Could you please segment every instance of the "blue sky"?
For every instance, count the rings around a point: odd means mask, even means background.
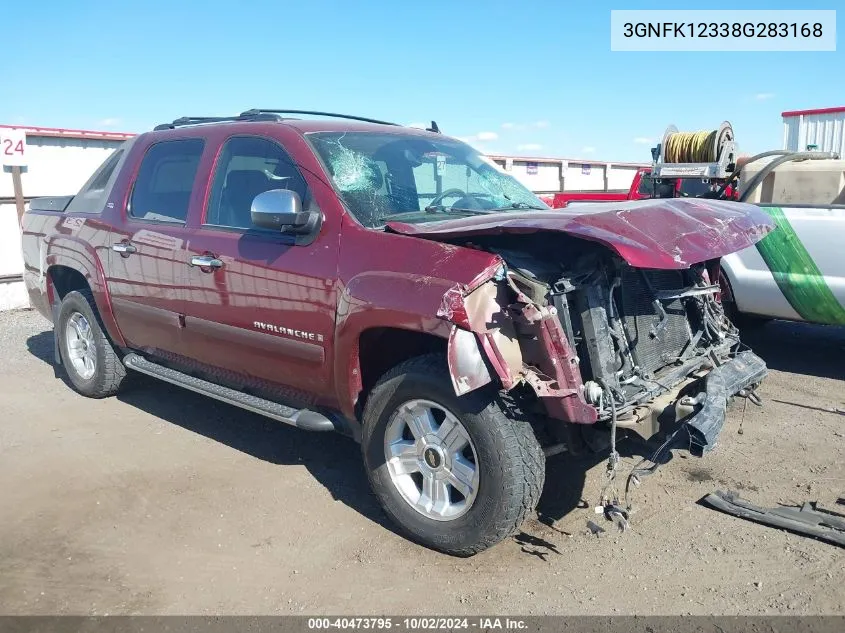
[[[346,112],[406,123],[437,121],[444,133],[469,138],[486,152],[648,162],[650,146],[671,123],[683,130],[716,128],[723,119],[731,120],[742,150],[752,152],[781,147],[783,110],[845,105],[845,52],[825,53],[611,53],[609,42],[610,9],[686,9],[684,2],[517,2],[364,0],[340,2],[313,0],[168,2],[30,0],[5,3],[2,14],[5,49],[0,64],[0,123],[140,132],[182,115],[231,114],[252,107],[282,107]],[[841,0],[821,2],[725,2],[730,9],[836,9],[845,14]]]

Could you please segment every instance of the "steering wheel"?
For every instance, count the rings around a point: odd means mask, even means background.
[[[463,190],[456,188],[450,188],[435,197],[426,207],[435,207],[439,205],[443,199],[453,196],[464,197],[468,196]]]

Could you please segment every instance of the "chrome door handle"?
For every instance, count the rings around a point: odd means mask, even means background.
[[[190,266],[194,267],[220,269],[223,265],[223,261],[211,255],[204,255],[202,256],[192,256],[190,260]]]
[[[112,245],[111,247],[113,251],[119,253],[129,255],[137,252],[137,248],[130,243],[126,242],[120,242]]]

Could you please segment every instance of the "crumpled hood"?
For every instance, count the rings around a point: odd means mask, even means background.
[[[600,203],[546,211],[507,212],[418,224],[391,222],[386,226],[392,232],[438,240],[466,236],[547,231],[558,232],[600,243],[610,248],[634,267],[661,269],[679,269],[741,250],[756,243],[775,227],[769,215],[755,205],[735,202],[698,199],[651,199],[638,201]]]

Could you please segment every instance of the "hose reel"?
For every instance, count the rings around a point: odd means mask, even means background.
[[[717,129],[710,131],[681,132],[673,124],[666,128],[661,142],[653,152],[655,158],[654,177],[693,178],[725,178],[731,173],[735,166],[737,151],[733,129],[729,121],[724,121]]]

